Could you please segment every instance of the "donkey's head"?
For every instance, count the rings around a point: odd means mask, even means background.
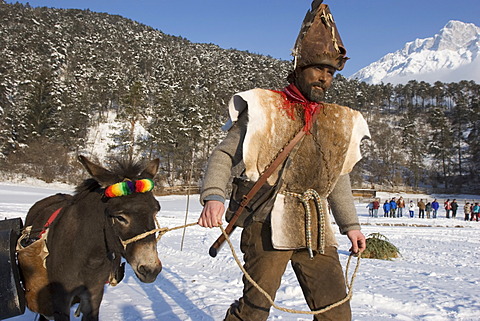
[[[153,187],[153,179],[157,172],[159,164],[159,159],[152,160],[145,166],[139,163],[117,161],[117,168],[109,170],[93,163],[83,156],[78,156],[81,162],[90,174],[104,189],[104,201],[106,205],[105,213],[112,225],[115,234],[123,242],[156,228],[155,217],[161,207],[151,191]],[[154,281],[162,268],[158,255],[155,235],[152,234],[126,245],[123,254],[127,261],[131,265],[137,276],[143,282],[149,283]]]

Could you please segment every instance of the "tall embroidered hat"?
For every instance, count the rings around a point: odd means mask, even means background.
[[[300,68],[312,65],[324,64],[329,65],[338,70],[342,70],[346,62],[349,58],[346,57],[346,50],[340,37],[334,20],[327,4],[322,4],[323,0],[314,0],[304,19],[292,53],[294,60],[294,68]]]

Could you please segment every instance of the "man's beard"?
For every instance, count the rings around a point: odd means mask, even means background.
[[[324,98],[325,94],[325,90],[326,90],[323,84],[318,82],[307,84],[303,81],[299,80],[296,85],[300,91],[304,96],[306,98],[310,101],[320,103]],[[323,88],[321,89],[317,88],[317,86]]]

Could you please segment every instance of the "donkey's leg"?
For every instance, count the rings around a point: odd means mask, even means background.
[[[70,321],[70,318],[69,311],[67,312],[59,312],[55,311],[54,314],[54,320],[57,321]]]
[[[65,288],[62,283],[58,282],[52,282],[50,286],[52,298],[52,302],[54,313],[54,321],[70,321],[70,313],[71,295]]]
[[[84,292],[81,297],[80,309],[82,313],[82,321],[99,321],[99,311],[101,302],[103,297],[104,289],[104,284],[101,284]]]

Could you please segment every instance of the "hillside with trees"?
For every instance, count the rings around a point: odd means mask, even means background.
[[[77,182],[81,171],[75,156],[88,148],[88,133],[107,121],[107,117],[113,113],[122,126],[111,135],[108,154],[139,158],[160,157],[161,172],[158,178],[161,186],[172,186],[188,183],[192,167],[192,181],[199,184],[209,153],[223,136],[219,129],[226,119],[226,104],[233,93],[257,87],[280,89],[285,86],[291,63],[270,57],[232,49],[223,49],[213,44],[197,44],[180,37],[175,37],[123,17],[86,10],[35,8],[20,4],[8,4],[0,0],[0,161],[3,173],[18,173],[43,179]],[[370,126],[372,140],[364,144],[365,157],[351,176],[356,187],[373,187],[381,189],[435,189],[449,191],[473,191],[479,187],[480,127],[479,85],[473,82],[431,84],[412,81],[405,85],[370,85],[337,75],[333,87],[327,94],[327,101],[349,106],[363,112]]]

